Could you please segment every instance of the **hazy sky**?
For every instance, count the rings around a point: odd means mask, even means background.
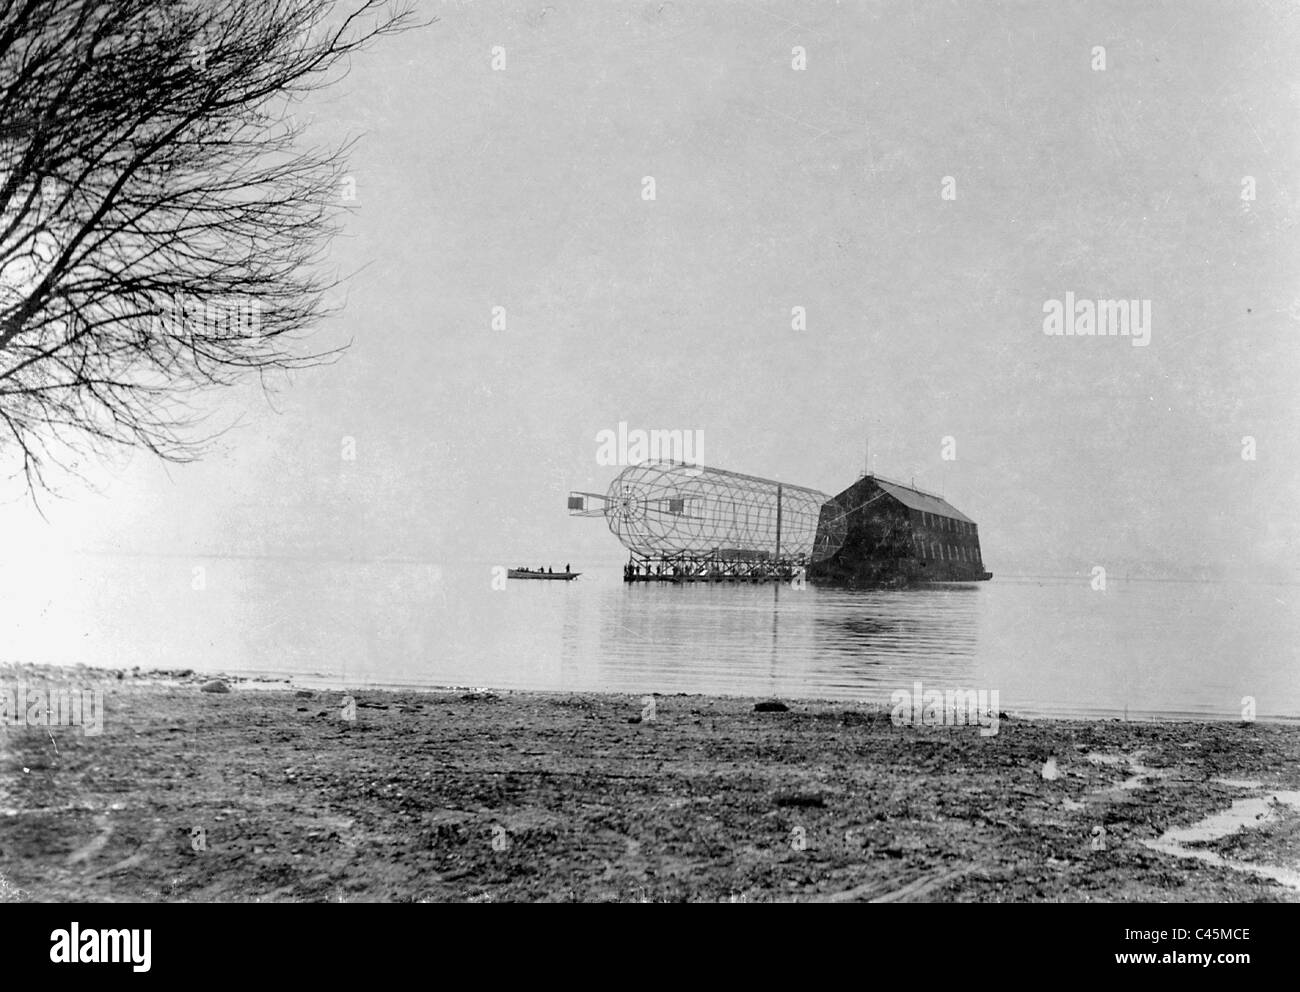
[[[321,142],[360,134],[352,160],[357,195],[334,261],[353,278],[343,314],[320,328],[319,344],[354,341],[339,364],[297,375],[268,403],[255,387],[211,397],[212,424],[237,424],[202,464],[165,470],[141,456],[48,510],[48,525],[20,502],[9,503],[10,543],[187,555],[398,556],[452,564],[621,560],[624,552],[600,521],[566,517],[568,489],[604,490],[618,470],[597,464],[596,433],[618,426],[703,431],[705,463],[837,493],[860,474],[868,431],[877,472],[942,491],[980,526],[987,566],[1002,571],[1151,562],[1296,578],[1300,265],[1297,208],[1300,8],[1284,3],[618,3],[474,3],[425,4],[439,22],[376,46],[336,85],[300,109]],[[1045,336],[1043,304],[1070,291],[1078,298],[1151,300],[1151,339]],[[506,307],[506,330],[492,329],[492,307]],[[492,70],[492,46],[505,47],[505,71]],[[807,308],[807,329],[791,329],[795,306]],[[955,439],[956,461],[941,460],[943,437]],[[1257,459],[1243,460],[1242,437],[1255,438]],[[806,71],[792,69],[793,47],[806,50]]]

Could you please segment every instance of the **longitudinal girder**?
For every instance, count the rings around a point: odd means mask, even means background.
[[[584,515],[603,514],[612,533],[635,555],[660,557],[678,555],[712,556],[731,560],[819,560],[834,553],[843,541],[843,524],[818,531],[819,516],[829,497],[815,490],[709,467],[662,461],[632,465],[615,478],[603,497],[593,494],[572,494],[569,508]]]

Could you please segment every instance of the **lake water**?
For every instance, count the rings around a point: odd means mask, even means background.
[[[1259,719],[1300,719],[1300,637],[1295,586],[1110,580],[1105,591],[1093,591],[1087,579],[996,577],[992,582],[900,591],[857,592],[784,586],[623,584],[619,567],[596,569],[571,582],[512,581],[494,591],[490,564],[453,567],[411,562],[333,562],[66,555],[19,567],[0,558],[0,592],[4,605],[2,660],[177,668],[295,677],[305,684],[352,686],[463,686],[524,689],[717,694],[886,701],[895,689],[997,689],[1000,709],[1029,716],[1181,716],[1240,720],[1244,696],[1254,697]]]

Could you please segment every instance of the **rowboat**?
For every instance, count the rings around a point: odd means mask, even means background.
[[[514,579],[561,580],[567,581],[577,577],[582,573],[572,572],[543,572],[525,569],[508,569],[508,577]]]

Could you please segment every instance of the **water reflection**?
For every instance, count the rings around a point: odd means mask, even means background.
[[[619,568],[591,570],[571,583],[509,582],[505,590],[493,589],[490,564],[455,567],[424,564],[230,560],[209,563],[205,590],[192,589],[190,562],[101,556],[63,562],[35,574],[0,571],[0,593],[11,608],[4,633],[5,658],[99,665],[154,666],[308,677],[323,685],[450,685],[570,691],[697,693],[884,701],[917,680],[935,688],[998,689],[1004,710],[1046,715],[1183,715],[1240,720],[1244,698],[1253,698],[1259,717],[1300,717],[1300,629],[1290,587],[1111,582],[1104,595],[1091,590],[1086,580],[1016,581],[860,592],[784,586],[623,584]]]

